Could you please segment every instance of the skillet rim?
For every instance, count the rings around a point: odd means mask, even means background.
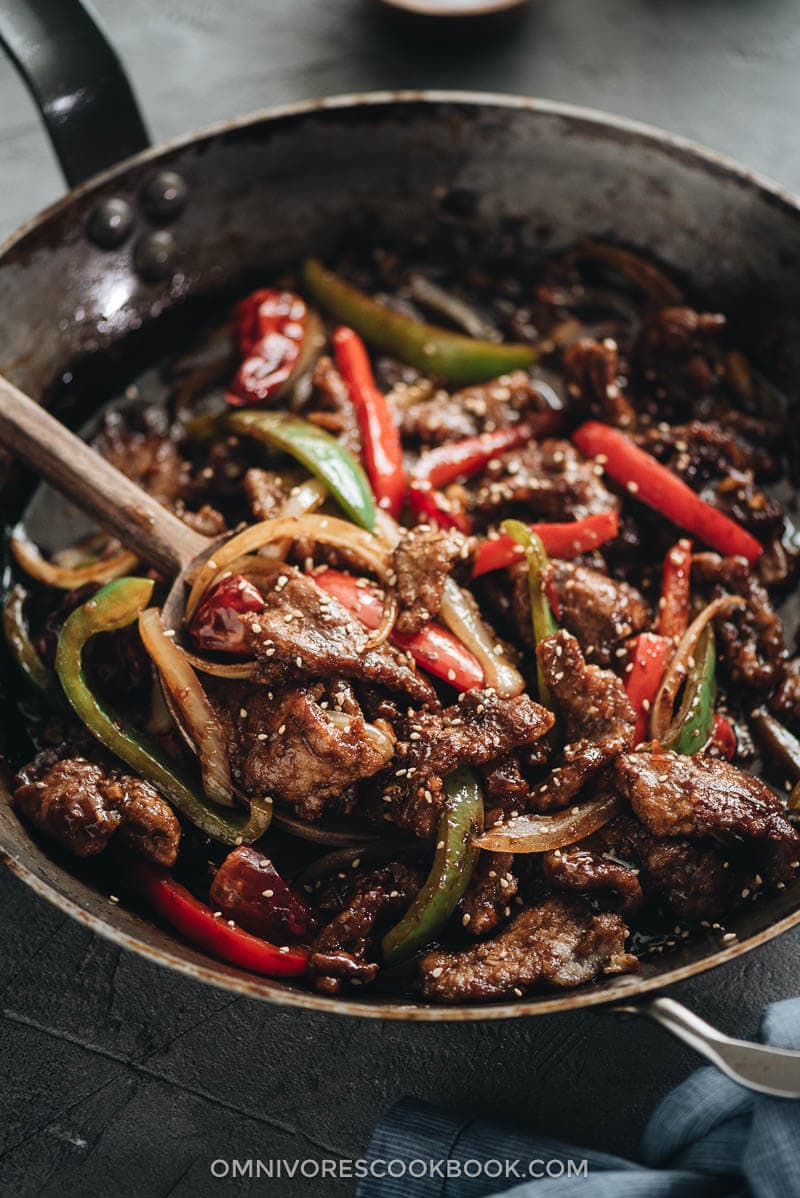
[[[708,953],[689,963],[644,978],[625,975],[613,981],[559,994],[490,1005],[471,1004],[451,1007],[390,1000],[363,1003],[332,998],[276,984],[273,980],[231,969],[206,957],[208,964],[158,948],[91,912],[42,878],[0,843],[0,862],[43,899],[110,942],[187,977],[237,994],[284,1006],[348,1016],[415,1022],[464,1022],[514,1018],[609,1005],[658,991],[695,975],[710,971],[760,946],[800,923],[800,900],[795,910],[744,940]],[[283,119],[324,112],[419,104],[462,106],[466,108],[505,108],[564,120],[604,136],[616,136],[648,145],[730,180],[795,217],[800,217],[800,200],[769,177],[692,140],[648,124],[595,109],[520,95],[464,90],[430,89],[402,89],[342,94],[271,107],[212,124],[192,133],[184,134],[128,158],[79,185],[23,223],[0,243],[0,262],[18,244],[52,218],[68,210],[80,198],[143,165],[234,132]],[[195,954],[191,946],[183,946],[185,954]]]

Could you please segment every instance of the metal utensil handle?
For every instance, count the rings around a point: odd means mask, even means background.
[[[2,0],[0,7],[0,40],[29,88],[41,114],[67,182],[72,187],[120,161],[149,147],[149,138],[133,92],[117,56],[98,24],[79,0]]]
[[[618,1006],[613,1009],[621,1013],[646,1016],[661,1025],[712,1063],[734,1081],[751,1090],[777,1097],[800,1099],[800,1051],[784,1049],[729,1037],[674,1000],[662,996],[635,1004]]]
[[[210,540],[191,529],[109,463],[6,379],[0,377],[0,442],[107,530],[117,536],[124,545],[168,577],[173,577],[211,546]]]

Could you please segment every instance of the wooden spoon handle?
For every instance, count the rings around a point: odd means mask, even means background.
[[[0,377],[0,443],[8,448],[56,489],[120,540],[122,544],[167,577],[176,576],[193,560],[208,550],[212,542],[190,528],[130,480],[6,379]]]

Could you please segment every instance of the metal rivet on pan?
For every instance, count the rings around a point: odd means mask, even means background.
[[[152,282],[160,281],[170,276],[172,272],[175,258],[175,243],[172,234],[166,231],[158,231],[143,235],[135,244],[133,252],[133,262],[138,273],[146,280]]]
[[[149,177],[144,184],[141,191],[141,201],[143,209],[149,218],[157,222],[168,222],[176,218],[182,211],[185,206],[188,194],[187,186],[183,178],[174,171],[161,171]]]
[[[90,214],[87,224],[87,233],[92,242],[102,249],[113,249],[122,244],[130,234],[133,224],[133,211],[131,206],[126,200],[119,198],[110,198],[101,202]]]

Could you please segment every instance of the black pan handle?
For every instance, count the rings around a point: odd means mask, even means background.
[[[134,94],[113,47],[81,0],[0,0],[0,40],[27,84],[40,111],[67,182],[72,187],[120,161],[149,147],[150,141]]]

